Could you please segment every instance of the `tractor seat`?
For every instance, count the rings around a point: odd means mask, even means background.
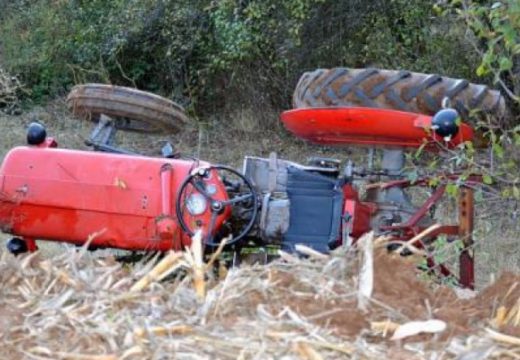
[[[337,246],[340,235],[341,216],[343,204],[343,199],[340,181],[327,176],[307,171],[300,167],[290,166],[287,169],[287,193],[291,204],[289,228],[284,236],[283,246],[289,251],[294,251],[295,244],[304,244],[320,252],[327,252]]]

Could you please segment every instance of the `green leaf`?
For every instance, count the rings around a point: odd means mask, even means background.
[[[501,57],[499,63],[499,67],[501,71],[506,71],[512,69],[513,65],[513,63],[511,59],[506,57]]]
[[[484,175],[483,175],[482,179],[484,184],[490,185],[493,184],[493,180],[491,176],[487,174],[486,174]]]
[[[450,196],[455,197],[458,193],[458,188],[456,184],[452,183],[448,184],[447,183],[446,189],[446,193]]]
[[[503,158],[504,154],[504,149],[500,144],[496,143],[495,142],[492,146],[493,151],[497,157],[502,158]]]
[[[470,141],[465,141],[464,144],[466,151],[468,155],[473,155],[475,153],[475,149],[473,143]]]
[[[475,200],[476,202],[480,202],[484,200],[484,198],[482,189],[479,188],[475,193]]]
[[[515,146],[520,146],[520,134],[516,133],[513,136]]]
[[[476,72],[477,76],[482,77],[480,76],[485,76],[488,72],[486,65],[482,64],[477,68]]]
[[[433,5],[433,9],[434,13],[438,16],[441,15],[443,11],[441,7],[437,4],[435,4]]]
[[[436,187],[440,182],[440,178],[438,177],[433,177],[428,180],[428,186],[432,187]]]
[[[407,173],[407,178],[412,184],[416,182],[418,178],[418,172],[415,170],[412,171]]]
[[[517,186],[513,186],[512,189],[513,195],[516,199],[520,199],[520,190]]]
[[[458,126],[460,126],[462,122],[462,118],[459,116],[458,116],[455,121],[455,124]]]
[[[427,144],[427,141],[423,141],[423,142],[419,148],[417,150],[414,155],[415,159],[418,159],[421,155],[424,149]]]

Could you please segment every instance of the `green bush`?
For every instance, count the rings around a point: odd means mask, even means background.
[[[316,68],[333,66],[400,68],[469,78],[476,77],[474,66],[476,60],[464,40],[462,28],[452,15],[439,16],[430,0],[245,0],[158,0],[78,0],[62,1],[40,0],[0,0],[4,10],[0,27],[0,36],[4,62],[10,72],[20,74],[32,91],[32,97],[37,100],[65,92],[75,82],[98,81],[133,86],[163,94],[187,106],[201,115],[236,106],[280,108],[290,106],[290,95],[301,72]]]
[[[476,70],[476,74],[481,77],[487,77],[492,76],[494,82],[500,86],[513,102],[520,103],[520,2],[516,0],[492,1],[465,1],[455,0],[454,5],[461,19],[465,21],[473,36],[471,40],[480,57],[480,63]]]
[[[486,185],[494,184],[500,198],[508,198],[520,201],[520,179],[518,175],[520,171],[520,127],[519,123],[520,105],[520,2],[516,0],[491,1],[463,0],[454,0],[447,11],[455,10],[462,22],[467,26],[468,32],[467,40],[472,45],[479,60],[474,67],[475,74],[482,80],[486,80],[496,85],[508,99],[510,113],[504,122],[496,124],[489,121],[482,124],[487,130],[486,136],[491,149],[488,153],[487,161],[479,161],[474,151],[466,152],[458,161],[468,165],[468,171],[484,174],[483,180]]]
[[[112,1],[97,0],[85,1],[57,1],[40,0],[28,5],[13,6],[8,10],[12,13],[3,20],[0,30],[6,65],[10,71],[21,74],[31,88],[35,99],[65,91],[73,82],[100,81],[135,86],[168,94],[180,88],[179,79],[189,79],[186,63],[196,59],[194,52],[202,43],[204,15],[199,20],[202,9],[192,5],[190,1],[180,1],[162,2],[141,0],[129,1],[116,0]],[[183,89],[176,94],[181,99]]]

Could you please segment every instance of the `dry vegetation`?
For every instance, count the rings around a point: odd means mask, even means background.
[[[339,252],[329,256],[311,255],[306,261],[284,253],[281,259],[266,265],[245,266],[224,272],[197,260],[195,248],[185,253],[170,253],[168,264],[159,272],[155,271],[156,257],[127,267],[110,257],[100,258],[82,249],[69,249],[49,258],[36,253],[16,258],[5,252],[0,253],[0,280],[3,284],[0,299],[0,355],[4,358],[107,360],[148,358],[211,359],[382,359],[481,359],[485,358],[516,359],[520,354],[519,302],[520,291],[518,275],[506,274],[492,286],[477,294],[458,293],[449,288],[432,287],[417,279],[413,264],[391,256],[375,248],[372,286],[365,310],[359,310],[360,265],[363,261],[352,253]],[[205,278],[198,277],[201,268],[206,270]],[[197,278],[203,287],[197,286]]]

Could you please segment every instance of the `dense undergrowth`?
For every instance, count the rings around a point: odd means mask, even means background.
[[[289,106],[290,95],[301,72],[315,68],[336,66],[397,68],[436,73],[476,80],[479,55],[467,40],[467,26],[451,8],[434,6],[430,0],[289,0],[281,2],[276,0],[174,0],[118,0],[110,1],[0,0],[0,43],[4,66],[12,73],[19,74],[30,89],[32,99],[41,100],[67,91],[74,82],[97,81],[134,86],[166,95],[189,107],[194,114],[202,115],[236,106],[277,109]]]

